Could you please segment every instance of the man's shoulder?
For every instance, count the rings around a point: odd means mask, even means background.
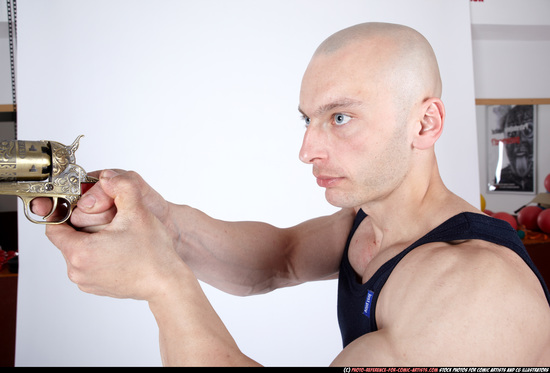
[[[421,246],[410,252],[396,267],[385,285],[387,298],[382,303],[382,312],[398,304],[414,309],[421,309],[425,306],[436,306],[442,311],[461,309],[465,317],[474,313],[486,313],[494,311],[502,314],[503,310],[512,314],[523,311],[519,308],[510,307],[510,298],[526,307],[549,307],[541,284],[535,274],[522,258],[509,248],[479,240],[467,240],[467,241],[448,243],[433,243]]]
[[[548,337],[550,330],[550,309],[538,278],[516,253],[505,247],[483,241],[471,240],[462,242],[429,244],[414,250],[402,260],[390,277],[380,297],[376,315],[380,329],[403,338],[412,338],[420,333],[425,333],[448,344],[449,349],[435,350],[431,353],[452,353],[452,349],[461,350],[468,356],[483,356],[491,353],[495,356],[506,356],[519,348],[527,356],[538,349],[548,351],[550,344]],[[523,335],[532,335],[536,343],[525,339]],[[503,345],[503,340],[511,341]]]
[[[420,280],[431,281],[437,280],[440,284],[446,281],[459,281],[465,284],[478,284],[482,288],[489,287],[481,280],[491,280],[491,286],[496,286],[510,282],[536,280],[535,274],[518,254],[508,247],[477,239],[471,240],[460,240],[448,242],[436,242],[423,245],[410,252],[396,268],[396,273],[409,278],[410,281]]]

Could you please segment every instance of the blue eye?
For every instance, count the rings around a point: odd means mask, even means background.
[[[348,123],[350,119],[352,118],[347,115],[340,113],[338,113],[334,115],[334,123],[337,125],[342,125]]]
[[[308,127],[311,121],[310,118],[304,115],[303,117],[302,115],[302,119],[305,123],[305,127]]]

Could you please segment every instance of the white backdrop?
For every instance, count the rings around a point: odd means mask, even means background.
[[[48,139],[70,144],[78,134],[84,134],[76,159],[87,171],[112,167],[136,170],[170,201],[188,204],[225,220],[262,220],[278,226],[290,226],[309,218],[335,211],[324,199],[323,190],[316,186],[309,167],[298,162],[298,153],[304,129],[297,110],[301,76],[316,46],[330,34],[342,28],[365,21],[382,21],[403,23],[419,29],[432,43],[441,64],[448,117],[447,127],[437,149],[443,177],[451,189],[476,205],[479,200],[469,8],[469,1],[349,0],[198,1],[138,0],[18,0],[18,138],[26,140]],[[20,366],[123,366],[159,365],[158,330],[145,302],[109,299],[81,293],[67,278],[64,259],[43,235],[44,228],[30,223],[19,213],[20,265],[16,364]],[[281,290],[267,295],[245,298],[226,295],[205,285],[207,295],[244,352],[263,364],[276,366],[327,365],[342,348],[336,318],[336,282],[330,281]]]

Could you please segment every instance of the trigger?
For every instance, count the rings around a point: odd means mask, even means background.
[[[58,198],[56,197],[52,197],[53,205],[51,210],[48,215],[44,216],[43,219],[45,220],[49,218],[55,211],[57,207],[58,202]]]

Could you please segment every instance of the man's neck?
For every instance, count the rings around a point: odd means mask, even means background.
[[[361,207],[367,214],[378,244],[379,251],[392,247],[413,242],[451,217],[463,211],[479,212],[479,211],[448,190],[445,186],[437,173],[436,175],[422,185],[404,185],[400,188],[396,189],[393,193],[383,200],[366,203]]]

